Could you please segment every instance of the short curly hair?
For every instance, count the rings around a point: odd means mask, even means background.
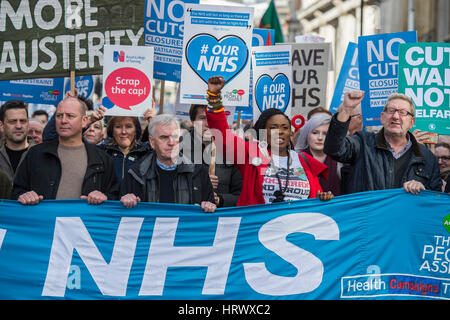
[[[269,119],[273,116],[278,115],[283,115],[288,121],[291,126],[291,121],[289,117],[280,110],[276,108],[269,108],[262,112],[257,120],[254,125],[253,128],[256,132],[257,139],[259,140],[260,138],[259,133],[260,135],[260,130],[262,130],[266,129],[266,124]]]

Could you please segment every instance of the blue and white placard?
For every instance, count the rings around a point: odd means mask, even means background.
[[[203,5],[186,4],[185,19],[184,25],[185,29],[183,41],[183,56],[181,82],[181,103],[205,103],[205,98],[208,79],[213,76],[222,76],[225,80],[225,85],[221,92],[223,104],[230,106],[247,105],[249,97],[250,53],[252,41],[253,21],[253,7],[238,7]]]
[[[42,78],[32,79],[10,80],[0,81],[0,101],[6,101],[15,99],[18,100],[22,100],[26,103],[57,105],[63,98],[64,78],[60,77],[61,78]]]
[[[358,56],[358,47],[356,43],[349,42],[347,48],[344,58],[336,84],[335,89],[329,110],[333,113],[336,113],[338,108],[342,104],[344,95],[347,92],[353,90],[359,90],[360,86],[359,79]]]
[[[267,109],[271,108],[275,108],[279,109],[289,117],[291,113],[291,85],[292,69],[290,60],[291,54],[291,45],[278,45],[276,46],[268,46],[254,47],[252,51],[253,89],[254,87],[253,102],[253,120],[256,121],[261,113]]]
[[[358,37],[358,52],[360,79],[360,87],[365,93],[364,98],[362,102],[363,126],[380,126],[380,115],[390,95],[398,92],[398,54],[399,44],[404,43],[412,43],[417,42],[417,31],[404,32],[363,36]]]
[[[185,3],[199,3],[199,0],[146,0],[146,6],[144,36],[145,45],[154,47],[154,79],[173,81],[180,82],[181,76],[181,69],[183,45],[184,19],[184,9]]]
[[[38,205],[24,206],[17,201],[2,200],[0,204],[0,299],[5,300],[139,300],[181,300],[183,304],[196,302],[187,300],[309,300],[389,299],[450,300],[449,249],[450,215],[448,206],[450,195],[426,190],[415,196],[400,189],[356,193],[337,197],[329,201],[315,199],[218,209],[214,214],[205,214],[199,206],[142,202],[132,209],[117,201],[106,201],[100,205],[90,205],[84,200],[43,200]],[[228,319],[219,313],[211,319]]]

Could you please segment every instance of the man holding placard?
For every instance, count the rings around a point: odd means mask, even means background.
[[[381,131],[375,134],[361,131],[352,136],[347,136],[351,113],[361,102],[364,96],[364,91],[353,91],[345,93],[343,102],[338,111],[332,118],[325,142],[324,152],[337,161],[352,164],[354,173],[349,181],[348,189],[351,193],[364,191],[397,188],[403,187],[408,192],[416,194],[425,189],[440,191],[442,183],[439,177],[439,167],[435,156],[424,146],[418,143],[414,137],[409,131],[413,126],[415,119],[414,113],[415,109],[411,99],[402,94],[394,94],[389,97],[380,117],[383,127]]]

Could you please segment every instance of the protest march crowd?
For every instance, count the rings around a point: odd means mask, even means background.
[[[100,106],[94,110],[92,101],[72,89],[57,105],[54,115],[49,119],[45,111],[39,110],[30,115],[27,104],[20,100],[9,100],[2,105],[0,111],[0,199],[16,200],[25,205],[37,205],[41,200],[62,199],[86,199],[89,204],[96,205],[108,200],[118,200],[128,209],[142,202],[178,203],[198,205],[206,212],[214,212],[216,208],[253,205],[313,198],[331,202],[334,196],[366,191],[400,188],[417,195],[422,189],[450,193],[450,142],[443,135],[436,145],[425,144],[427,132],[412,129],[416,119],[415,104],[408,95],[397,93],[390,95],[380,115],[382,127],[378,132],[363,128],[361,105],[363,98],[373,93],[362,90],[347,91],[337,112],[331,113],[329,106],[322,105],[310,111],[301,129],[294,128],[288,112],[272,107],[266,108],[255,121],[229,123],[225,114],[227,97],[223,75],[209,73],[213,65],[239,72],[248,62],[249,53],[246,44],[239,37],[223,40],[224,52],[214,35],[191,37],[192,53],[185,53],[208,71],[198,76],[207,83],[204,103],[192,104],[189,113],[190,121],[183,121],[171,114],[157,114],[155,100],[141,117],[131,116],[105,115],[107,108]],[[227,18],[229,13],[225,12],[217,22],[231,30],[240,27],[250,36],[250,26],[246,20],[254,15],[236,13],[233,17],[241,22],[234,26]],[[25,3],[15,10],[11,9],[3,14],[11,17],[11,29],[21,30],[12,16],[25,17],[30,7]],[[304,60],[324,66],[320,50],[308,55],[295,53],[297,64]],[[36,18],[40,28],[51,29],[56,27],[61,17],[55,17],[55,23]],[[96,9],[89,10],[86,6],[86,25],[97,23]],[[13,54],[12,50],[2,58],[2,72],[16,69],[13,59],[6,65],[3,61]],[[126,29],[133,46],[143,33]],[[211,29],[206,20],[193,16],[192,23]],[[111,61],[123,62],[124,54],[120,51],[114,51]],[[201,88],[200,78],[189,79],[190,86]],[[315,70],[308,70],[308,82],[319,77]],[[387,44],[390,51],[394,42],[406,42],[392,38]],[[100,44],[87,52],[96,56]],[[427,83],[437,83],[434,72]],[[275,61],[290,61],[281,54]],[[300,82],[300,71],[292,82]],[[231,56],[222,61],[219,53]],[[261,93],[255,89],[256,101]],[[188,25],[182,30],[193,32]],[[238,56],[239,47],[245,54]],[[143,57],[135,55],[133,59],[138,60]],[[199,57],[200,43],[203,56]],[[412,49],[414,55],[421,49]],[[152,19],[145,26],[152,26]],[[309,95],[317,89],[309,89]]]
[[[104,106],[92,111],[92,101],[74,93],[69,93],[57,106],[53,116],[49,120],[44,112],[38,112],[29,116],[26,104],[19,100],[9,100],[1,106],[0,117],[2,140],[0,151],[0,198],[17,200],[24,205],[38,204],[40,200],[59,199],[86,199],[89,204],[100,204],[106,200],[120,200],[127,209],[141,202],[179,203],[200,205],[204,212],[213,212],[219,207],[230,207],[314,198],[329,202],[335,196],[363,191],[401,188],[415,195],[424,189],[450,193],[450,144],[441,141],[431,150],[421,142],[424,133],[417,130],[411,133],[415,118],[415,107],[411,99],[405,95],[396,93],[390,96],[381,114],[382,129],[377,132],[363,131],[360,105],[365,93],[358,90],[347,92],[337,113],[333,115],[328,109],[320,107],[311,111],[304,126],[295,134],[288,116],[278,109],[270,108],[263,111],[255,123],[248,123],[239,129],[229,127],[222,102],[221,90],[225,83],[222,76],[209,77],[206,104],[192,104],[189,113],[190,121],[181,121],[171,114],[157,114],[154,101],[142,118],[126,116],[105,116]]]

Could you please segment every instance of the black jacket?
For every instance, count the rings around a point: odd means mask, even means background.
[[[173,186],[174,187],[175,203],[184,204],[199,204],[203,201],[208,201],[214,203],[214,197],[212,185],[210,181],[207,167],[200,164],[189,164],[179,161],[176,169],[176,173]],[[159,178],[156,161],[156,154],[152,151],[138,163],[134,165],[129,169],[122,182],[121,189],[121,196],[132,193],[139,197],[143,202],[159,202],[160,197]]]
[[[109,154],[113,161],[116,175],[120,184],[129,168],[145,156],[151,149],[149,142],[142,143],[138,141],[126,156],[123,153],[117,145],[109,144],[111,143],[97,144],[96,146],[104,151]]]
[[[394,188],[395,175],[394,170],[394,158],[392,154],[389,150],[384,135],[384,128],[377,133],[373,133],[360,131],[351,136],[347,136],[348,127],[350,120],[344,123],[337,120],[337,116],[333,115],[325,140],[324,152],[339,162],[352,164],[352,173],[347,182],[346,189],[351,193],[364,191],[388,189]],[[428,190],[441,191],[442,182],[439,176],[439,168],[437,160],[433,153],[424,146],[418,143],[412,134],[408,132],[409,137],[412,143],[412,154],[407,165],[407,168],[401,178],[402,183],[412,180],[420,181]]]
[[[28,152],[25,158],[17,170],[13,190],[12,199],[16,199],[22,194],[33,190],[39,195],[43,196],[44,200],[55,199],[61,177],[61,164],[57,151],[59,142],[56,139],[33,146]],[[109,200],[118,200],[118,195],[120,190],[120,186],[114,170],[114,166],[111,157],[94,145],[84,142],[87,152],[88,162],[82,187],[82,195],[87,195],[92,191],[97,190],[105,194]]]
[[[215,174],[219,181],[217,190],[214,190],[220,199],[219,207],[232,207],[236,206],[239,197],[242,189],[242,176],[240,171],[234,164],[225,162],[226,161],[219,152],[216,153]],[[199,154],[196,159],[194,155],[196,145],[201,146],[198,151],[201,152],[201,163],[208,167],[211,162],[211,152],[209,146],[208,147],[195,137],[193,128],[183,135],[182,148],[183,154],[193,163],[199,158]],[[206,153],[204,151],[208,149]]]

